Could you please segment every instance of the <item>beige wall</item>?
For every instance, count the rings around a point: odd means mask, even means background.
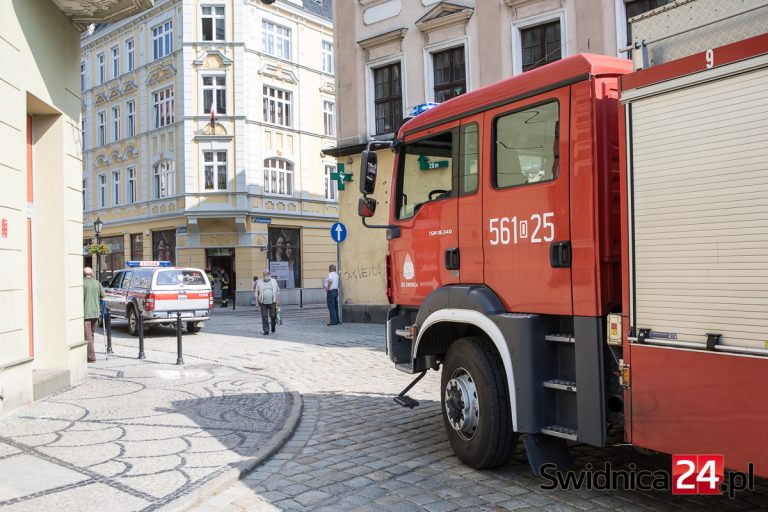
[[[0,216],[7,224],[8,236],[0,238],[0,401],[0,413],[32,400],[32,369],[68,369],[73,384],[85,376],[85,349],[83,345],[82,300],[82,249],[79,66],[79,33],[68,19],[47,0],[9,0],[3,2],[0,16],[0,120]],[[26,117],[33,115],[33,203],[27,204]],[[31,219],[32,277],[34,360],[29,349],[28,271],[27,218]]]

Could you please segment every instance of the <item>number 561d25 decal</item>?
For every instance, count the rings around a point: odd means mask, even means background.
[[[532,243],[552,242],[555,238],[555,227],[552,221],[554,216],[554,212],[546,212],[542,214],[536,213],[531,215],[530,219],[520,219],[516,216],[511,218],[505,217],[489,219],[490,245],[501,245],[517,244],[527,240]]]

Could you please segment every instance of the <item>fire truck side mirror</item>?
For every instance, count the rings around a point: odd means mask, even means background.
[[[358,204],[358,213],[360,217],[366,218],[370,218],[375,214],[377,203],[374,199],[370,198],[360,198]]]
[[[377,154],[373,151],[366,150],[362,152],[361,163],[360,192],[363,194],[371,194],[374,192],[376,184],[377,168]]]

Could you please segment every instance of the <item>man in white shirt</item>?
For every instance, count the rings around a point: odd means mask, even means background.
[[[271,278],[269,270],[265,269],[263,272],[263,279],[257,282],[255,290],[255,299],[261,310],[263,334],[268,335],[270,331],[270,319],[271,321],[271,332],[275,333],[276,323],[276,308],[279,304],[279,287],[276,280]]]
[[[329,273],[324,280],[324,285],[327,295],[327,305],[330,315],[330,322],[326,325],[331,326],[340,324],[338,314],[339,274],[337,273],[335,265],[329,265]]]

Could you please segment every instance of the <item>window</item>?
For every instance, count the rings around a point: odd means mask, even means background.
[[[227,190],[227,151],[203,151],[204,161],[204,186],[206,191]]]
[[[160,261],[170,261],[174,266],[176,261],[175,257],[176,239],[175,229],[172,230],[156,231],[152,233],[152,250],[153,260]]]
[[[154,129],[172,124],[174,121],[174,92],[172,87],[153,93],[153,123]]]
[[[135,110],[135,101],[131,100],[126,103],[126,110],[127,114],[126,121],[126,136],[131,137],[135,136],[136,131],[135,130],[136,125],[135,118],[136,113]]]
[[[85,116],[82,116],[81,121],[81,136],[82,150],[85,151],[86,147],[86,121]]]
[[[323,104],[324,130],[324,134],[327,136],[335,136],[335,103],[328,101],[324,101]]]
[[[454,131],[448,131],[423,139],[403,145],[400,150],[397,187],[397,212],[399,220],[413,217],[426,203],[451,197],[453,190],[453,160],[455,140]]]
[[[105,53],[101,53],[97,55],[97,74],[99,78],[99,84],[103,84],[106,80],[105,59]]]
[[[271,158],[264,161],[265,174],[264,179],[264,192],[268,194],[287,195],[293,195],[293,163],[281,159]]]
[[[380,134],[394,132],[397,125],[402,119],[402,95],[400,73],[400,63],[396,63],[373,70],[374,82],[375,133]]]
[[[144,259],[143,254],[143,236],[140,232],[139,234],[130,234],[130,248],[131,254],[130,259],[134,261],[140,261]]]
[[[174,194],[174,162],[170,160],[164,160],[154,166],[153,181],[153,196],[155,199],[169,197]]]
[[[113,106],[111,110],[112,122],[112,141],[115,142],[120,140],[120,106]]]
[[[561,59],[561,37],[560,20],[550,22],[531,27],[525,28],[520,30],[522,49],[522,71],[524,72]]]
[[[113,171],[112,174],[113,193],[112,202],[113,206],[117,206],[121,204],[121,175],[120,171]]]
[[[222,75],[214,76],[202,76],[204,113],[209,114],[212,110],[218,114],[226,114],[226,77]]]
[[[173,52],[173,22],[169,20],[157,26],[152,29],[153,41],[153,60],[161,58]]]
[[[123,235],[102,238],[102,243],[107,244],[110,248],[110,253],[104,257],[104,264],[102,270],[106,275],[105,277],[115,276],[119,271],[121,269],[125,267],[124,254],[124,244]]]
[[[136,169],[132,167],[127,168],[127,188],[126,193],[127,195],[126,200],[127,204],[132,204],[137,202],[137,180]]]
[[[434,87],[434,101],[440,103],[466,92],[466,76],[465,71],[464,48],[462,47],[454,48],[439,52],[433,53]]]
[[[272,56],[288,60],[291,58],[291,33],[290,29],[265,20],[262,20],[262,51]]]
[[[629,23],[629,19],[654,9],[671,3],[676,0],[633,0],[629,1],[625,1],[626,21],[626,35],[627,45],[632,44],[631,24]]]
[[[86,85],[85,62],[81,62],[80,67],[81,92],[82,91],[86,90]]]
[[[98,208],[106,208],[107,184],[107,179],[106,174],[98,174]]]
[[[332,179],[331,174],[337,172],[336,166],[330,165],[326,165],[325,168],[324,184],[325,186],[325,200],[337,200],[337,181]]]
[[[495,141],[494,148],[494,186],[501,188],[523,185],[551,180],[557,177],[559,172],[559,106],[557,102],[550,102],[507,114],[497,119],[494,124]]]
[[[114,79],[118,77],[120,73],[120,61],[119,46],[115,46],[110,49],[111,61],[112,64],[111,69],[111,78]]]
[[[97,146],[103,146],[106,142],[106,116],[104,111],[97,113]]]
[[[135,70],[135,42],[133,38],[126,40],[126,71],[129,72]]]
[[[87,208],[86,209],[87,188],[87,180],[83,178],[82,183],[82,207],[84,212]]]
[[[466,125],[462,125],[460,130],[459,181],[459,195],[467,195],[478,191],[479,171],[479,148],[478,125],[473,123]]]
[[[333,47],[332,42],[328,41],[322,41],[322,71],[328,73],[333,73]]]
[[[291,92],[285,91],[264,85],[263,90],[264,97],[263,104],[264,122],[287,127],[291,127]]]
[[[202,39],[205,41],[225,41],[225,19],[224,6],[202,6],[202,14],[201,18],[202,24]]]

